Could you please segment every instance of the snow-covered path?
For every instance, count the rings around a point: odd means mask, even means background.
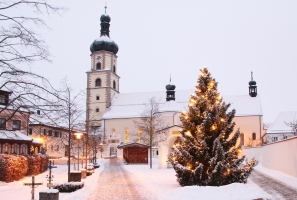
[[[133,177],[131,173],[122,168],[123,163],[123,159],[119,158],[111,158],[106,164],[106,165],[100,176],[97,184],[98,186],[90,196],[88,200],[110,199],[117,200],[144,200],[148,199],[153,200],[154,198],[140,182],[134,177]]]
[[[267,176],[255,169],[254,169],[250,176],[250,179],[268,193],[272,195],[273,196],[275,200],[285,200],[283,199],[290,200],[297,199],[297,190],[286,185],[268,176]]]

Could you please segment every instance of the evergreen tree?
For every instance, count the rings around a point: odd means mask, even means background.
[[[195,185],[204,186],[208,185],[213,186],[219,186],[229,184],[236,182],[242,183],[246,183],[247,179],[251,172],[254,165],[254,159],[244,166],[240,166],[246,157],[238,158],[238,154],[240,150],[240,146],[235,145],[240,134],[239,129],[232,135],[235,125],[232,121],[235,115],[235,110],[228,112],[227,111],[231,104],[224,103],[217,89],[218,84],[205,67],[201,72],[201,74],[198,79],[195,94],[192,93],[188,108],[188,112],[182,111],[181,120],[183,124],[183,128],[181,132],[182,137],[178,137],[174,144],[173,149],[169,156],[169,160],[176,172],[177,180],[181,186]]]

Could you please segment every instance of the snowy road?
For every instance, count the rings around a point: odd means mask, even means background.
[[[119,158],[111,158],[109,162],[107,162],[104,171],[102,171],[98,181],[98,186],[90,196],[88,200],[110,199],[117,200],[139,200],[154,199],[152,198],[146,198],[149,196],[149,192],[141,185],[135,177],[133,177],[131,173],[123,169],[122,164],[123,166],[123,160]]]
[[[265,175],[254,169],[250,176],[250,179],[268,193],[272,195],[273,196],[275,200],[293,200],[297,199],[297,190],[294,189],[280,182]]]

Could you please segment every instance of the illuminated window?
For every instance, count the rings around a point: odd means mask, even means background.
[[[112,132],[112,134],[115,134],[115,129],[113,127]]]
[[[95,87],[101,87],[101,79],[99,78],[97,78],[95,82]]]
[[[139,129],[138,132],[138,142],[141,142],[142,134],[142,129]]]
[[[244,145],[244,133],[241,133],[240,136],[240,145]]]
[[[12,153],[15,154],[19,154],[19,145],[17,144],[13,144],[12,147]]]
[[[129,131],[127,127],[125,130],[125,142],[129,142]]]
[[[252,136],[252,140],[256,140],[256,133],[253,133]]]
[[[20,150],[20,154],[26,155],[28,151],[28,148],[26,144],[22,144]]]

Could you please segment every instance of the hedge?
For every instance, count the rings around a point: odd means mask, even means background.
[[[39,174],[47,170],[47,168],[49,157],[45,155],[18,155],[0,154],[0,181],[9,182],[17,181],[26,176],[35,175]]]

